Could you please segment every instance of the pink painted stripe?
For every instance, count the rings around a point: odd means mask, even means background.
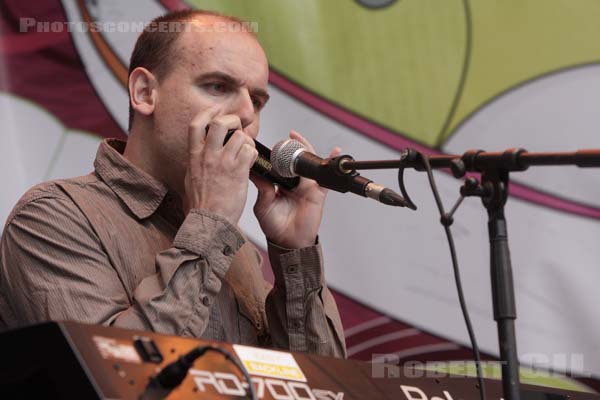
[[[353,326],[345,330],[344,333],[346,339],[354,335],[380,326],[388,323],[392,321],[389,317],[385,316],[379,316],[379,317],[368,320],[359,324]]]
[[[177,11],[189,9],[191,8],[189,4],[187,4],[187,2],[183,0],[159,0],[159,3],[161,3],[163,7],[167,9],[169,11]]]
[[[600,219],[600,209],[576,202],[572,200],[566,200],[537,190],[521,184],[511,184],[509,188],[509,194],[517,198],[521,199],[550,208],[573,214],[591,218]]]
[[[272,69],[271,68],[269,80],[271,84],[326,116],[393,149],[400,151],[408,147],[429,155],[439,155],[444,153],[428,147],[409,139],[353,113],[303,88]],[[600,208],[593,207],[571,200],[563,199],[535,189],[522,184],[512,183],[508,192],[514,197],[549,208],[568,213],[596,219],[600,219]]]

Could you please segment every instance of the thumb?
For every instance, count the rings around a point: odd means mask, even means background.
[[[251,173],[250,179],[258,191],[258,195],[254,207],[254,211],[256,215],[261,211],[266,209],[272,204],[275,199],[277,192],[276,188],[269,182],[264,179],[255,176]]]

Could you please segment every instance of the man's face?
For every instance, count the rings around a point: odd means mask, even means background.
[[[268,63],[263,50],[252,35],[242,32],[200,32],[192,30],[182,33],[174,44],[176,55],[171,61],[171,68],[164,78],[160,80],[157,91],[158,95],[153,117],[156,130],[153,146],[159,146],[160,162],[172,163],[164,167],[177,169],[176,175],[182,175],[187,162],[188,130],[190,122],[200,112],[216,106],[219,115],[226,114],[235,114],[240,118],[244,133],[255,139],[259,129],[259,113],[268,99],[267,91],[268,79]]]

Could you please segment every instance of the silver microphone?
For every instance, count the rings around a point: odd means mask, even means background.
[[[350,191],[361,196],[368,197],[388,205],[405,207],[410,206],[403,197],[392,190],[361,176],[355,171],[348,171],[343,168],[343,161],[352,158],[348,156],[337,157],[333,159],[324,159],[306,150],[303,144],[296,140],[289,139],[278,142],[271,151],[271,164],[276,173],[284,177],[291,177],[300,176],[315,180],[321,186],[343,193]]]

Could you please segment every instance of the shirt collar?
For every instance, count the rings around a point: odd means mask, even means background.
[[[168,191],[167,186],[140,169],[123,157],[126,142],[118,139],[104,139],[99,146],[94,163],[95,171],[100,177],[127,206],[138,219],[143,219],[152,215],[161,204]]]

